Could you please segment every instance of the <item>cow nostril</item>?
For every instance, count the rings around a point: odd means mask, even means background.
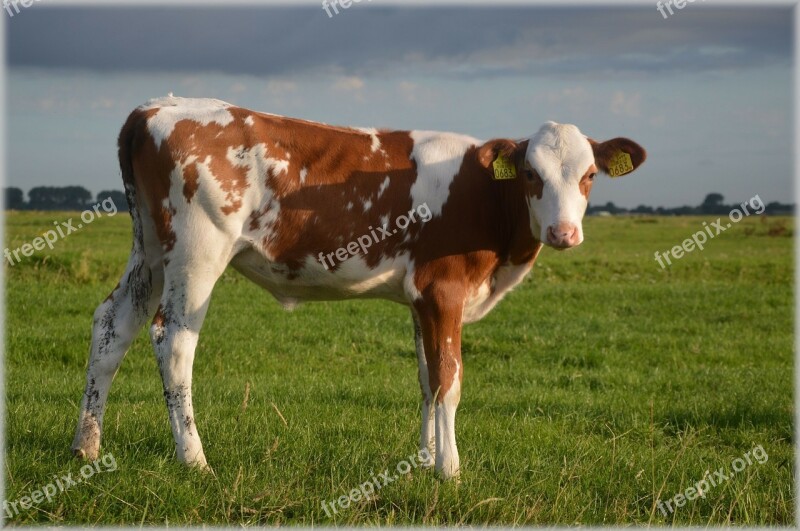
[[[547,239],[549,243],[556,245],[572,246],[576,242],[578,234],[577,226],[570,224],[564,224],[555,226],[553,225],[549,226],[547,230]]]

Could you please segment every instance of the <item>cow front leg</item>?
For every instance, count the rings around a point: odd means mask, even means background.
[[[463,298],[449,298],[443,295],[424,298],[415,305],[420,321],[429,379],[429,385],[434,397],[435,421],[435,469],[445,480],[459,476],[460,466],[455,434],[455,415],[460,400],[463,369],[461,354],[461,337],[463,306]]]
[[[415,345],[418,362],[418,377],[422,395],[421,408],[421,416],[422,420],[420,442],[420,455],[423,467],[430,467],[434,465],[436,452],[435,439],[435,413],[433,401],[433,394],[431,390],[427,362],[425,355],[423,336],[418,318],[412,310],[412,316],[414,327]]]

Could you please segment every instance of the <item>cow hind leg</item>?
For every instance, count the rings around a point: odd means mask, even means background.
[[[209,261],[200,260],[189,264],[173,260],[166,266],[163,295],[151,327],[151,338],[159,368],[178,460],[186,464],[206,469],[207,463],[195,421],[192,400],[192,368],[200,330],[206,315],[212,290],[224,268],[209,268]]]
[[[118,285],[94,313],[92,336],[85,388],[80,408],[79,419],[72,447],[73,455],[90,460],[97,459],[100,446],[103,418],[107,399],[113,379],[126,353],[138,332],[155,311],[155,307],[161,293],[161,271],[153,272],[147,264],[144,254],[133,250],[125,272]]]

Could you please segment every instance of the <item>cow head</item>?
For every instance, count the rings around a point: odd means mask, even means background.
[[[565,249],[577,246],[583,241],[582,219],[586,210],[593,182],[599,171],[615,177],[635,171],[646,159],[646,150],[628,138],[616,138],[603,142],[597,142],[583,135],[575,125],[546,122],[535,135],[525,141],[493,140],[483,145],[479,152],[481,163],[496,172],[498,166],[508,165],[514,169],[515,179],[522,179],[526,197],[532,234],[543,243],[557,249]]]

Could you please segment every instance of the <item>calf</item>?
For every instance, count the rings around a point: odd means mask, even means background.
[[[92,460],[98,457],[104,409],[111,382],[131,342],[148,319],[179,461],[207,468],[192,406],[192,366],[199,334],[214,286],[229,264],[268,291],[286,308],[305,301],[379,297],[408,306],[413,320],[422,399],[421,449],[427,449],[438,472],[447,479],[459,473],[454,422],[462,385],[461,325],[481,319],[529,272],[543,244],[562,250],[583,242],[582,219],[597,172],[619,175],[631,172],[645,160],[645,149],[623,137],[599,143],[582,135],[576,126],[548,122],[531,138],[482,141],[453,133],[342,128],[245,110],[217,100],[168,97],[149,101],[132,112],[119,135],[119,160],[133,224],[133,244],[127,268],[117,286],[95,312],[87,381],[73,447],[74,455]]]

